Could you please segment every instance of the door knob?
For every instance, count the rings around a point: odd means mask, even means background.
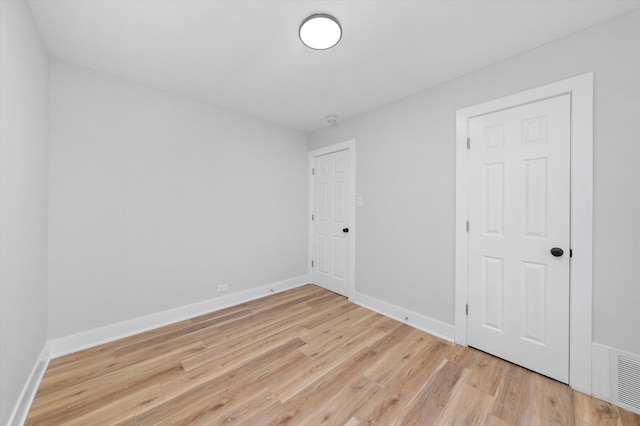
[[[564,253],[564,252],[561,248],[555,247],[551,249],[550,252],[553,256],[558,257],[562,256]]]
[[[349,229],[347,228],[343,228],[343,230],[341,230],[345,233],[348,233],[349,231]]]

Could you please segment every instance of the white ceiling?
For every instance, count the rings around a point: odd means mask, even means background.
[[[575,0],[497,1],[477,0],[461,1],[441,0],[419,1],[317,1],[109,0],[29,0],[49,53],[54,57],[199,99],[264,120],[307,131],[327,126],[325,116],[336,113],[343,120],[470,72],[640,7],[640,0]],[[342,22],[343,38],[335,48],[327,51],[315,51],[307,48],[299,41],[297,33],[301,19],[316,11],[332,13]]]

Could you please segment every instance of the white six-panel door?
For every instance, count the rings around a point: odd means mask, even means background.
[[[316,157],[314,162],[313,191],[312,272],[312,279],[314,283],[337,293],[348,296],[349,263],[349,209],[350,191],[349,178],[350,174],[349,151],[345,150]]]
[[[570,95],[558,97],[504,110],[470,119],[469,184],[469,284],[468,344],[563,382],[568,383],[569,362],[570,171]],[[558,256],[551,253],[553,248],[561,249],[565,254]]]

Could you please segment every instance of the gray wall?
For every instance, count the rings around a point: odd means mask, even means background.
[[[0,424],[6,424],[13,408],[46,342],[47,334],[47,146],[48,60],[35,23],[25,1],[0,1],[0,147]]]
[[[51,62],[49,300],[49,338],[56,338],[216,297],[216,285],[228,282],[230,293],[306,274],[307,158],[307,135],[254,120],[211,105],[62,62]]]
[[[310,150],[353,138],[357,139],[357,194],[364,197],[364,207],[357,209],[357,233],[356,291],[452,324],[454,319],[455,113],[458,109],[591,71],[595,73],[594,302],[594,340],[600,343],[640,354],[640,339],[638,335],[640,288],[640,142],[637,124],[640,116],[640,12],[634,12],[565,38],[326,129],[311,135]]]

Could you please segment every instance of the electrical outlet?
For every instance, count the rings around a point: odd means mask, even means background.
[[[225,283],[217,285],[217,292],[224,292],[228,290],[228,283]]]

